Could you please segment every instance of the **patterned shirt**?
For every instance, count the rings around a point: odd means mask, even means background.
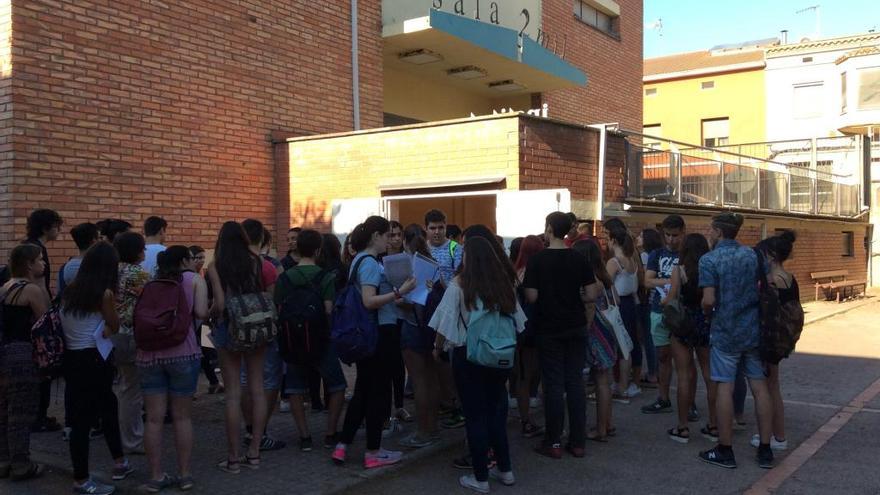
[[[758,347],[760,340],[759,320],[758,316],[757,257],[753,249],[744,246],[734,240],[720,240],[714,250],[704,255],[699,261],[699,275],[700,287],[714,287],[716,291],[716,306],[712,318],[710,336],[710,346],[715,347],[722,351],[734,353],[747,351]]]
[[[457,244],[453,247],[448,239],[442,246],[429,246],[430,251],[433,259],[438,262],[441,279],[448,288],[450,282],[454,276],[456,271],[462,262],[463,250],[461,245]]]
[[[131,334],[133,323],[133,313],[135,304],[144,286],[151,278],[150,274],[139,265],[122,262],[119,265],[119,275],[118,288],[116,297],[117,301],[117,309],[120,319],[120,333],[127,334]]]

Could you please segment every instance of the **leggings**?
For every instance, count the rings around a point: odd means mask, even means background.
[[[117,399],[112,389],[114,371],[113,366],[102,358],[95,348],[80,350],[69,350],[65,352],[64,362],[66,386],[70,389],[70,421],[72,429],[70,440],[70,453],[73,465],[75,481],[89,478],[89,431],[96,417],[100,417],[103,423],[104,437],[114,460],[123,457],[118,418],[118,406]]]
[[[619,309],[624,325],[634,345],[631,353],[632,367],[641,367],[642,363],[642,353],[638,331],[638,309],[633,295],[620,296]],[[642,377],[636,377],[637,382]]]
[[[397,345],[393,355],[392,384],[392,388],[394,408],[399,409],[404,408],[404,391],[406,379],[406,371],[400,344],[402,329],[402,322],[398,321],[394,331],[394,340]]]
[[[353,395],[348,405],[340,438],[341,442],[347,445],[352,443],[361,423],[366,422],[367,450],[378,450],[381,445],[383,424],[390,414],[393,369],[394,369],[394,352],[400,353],[399,343],[394,340],[394,325],[383,325],[379,327],[379,336],[376,350],[373,355],[356,363],[357,373]]]

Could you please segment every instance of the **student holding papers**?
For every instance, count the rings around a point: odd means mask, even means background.
[[[402,323],[401,344],[405,364],[413,383],[418,421],[417,431],[401,441],[401,445],[412,448],[421,448],[437,442],[437,412],[439,400],[439,382],[437,365],[432,355],[435,332],[427,326],[424,304],[430,285],[439,278],[439,267],[430,254],[423,230],[418,224],[412,224],[404,230],[404,244],[409,270],[401,269],[396,275],[416,278],[416,288],[397,304]],[[391,280],[387,265],[389,258],[385,258],[386,268],[386,276]]]
[[[114,480],[123,480],[134,471],[123,453],[118,420],[118,403],[112,389],[113,367],[103,356],[108,351],[105,339],[118,332],[121,321],[116,309],[116,297],[119,258],[115,249],[109,243],[99,242],[91,247],[84,256],[77,275],[64,292],[61,303],[61,320],[64,330],[66,345],[64,360],[66,384],[70,395],[70,449],[73,466],[73,493],[111,493],[114,487],[91,479],[89,465],[89,429],[97,416],[101,418],[108,447],[115,462],[112,475]]]

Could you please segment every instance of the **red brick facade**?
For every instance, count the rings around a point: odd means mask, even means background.
[[[572,8],[572,1],[543,1],[542,10],[543,25],[549,36],[549,48],[554,50],[568,62],[584,70],[588,78],[587,87],[562,90],[542,95],[542,101],[548,103],[552,117],[567,121],[589,124],[618,122],[623,129],[639,131],[642,125],[643,0],[617,0],[621,13],[619,20],[619,37],[613,37],[575,18]]]
[[[11,3],[13,56],[11,77],[0,80],[0,139],[3,181],[0,193],[3,252],[24,235],[24,220],[34,207],[56,208],[65,219],[65,232],[76,223],[114,216],[138,225],[152,213],[169,220],[169,242],[213,244],[221,221],[254,217],[275,224],[275,180],[271,132],[282,131],[300,135],[346,131],[352,128],[350,1],[332,0],[319,3],[300,1],[165,1],[118,0],[113,2],[37,0]],[[359,2],[361,119],[364,128],[382,124],[382,74],[379,0]],[[74,252],[66,234],[49,248],[55,264]],[[9,20],[0,13],[0,29],[9,30]],[[10,99],[14,131],[10,134]]]

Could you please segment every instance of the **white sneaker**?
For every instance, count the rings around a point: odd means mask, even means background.
[[[630,384],[626,391],[626,396],[631,398],[639,395],[643,392],[642,391],[640,387],[634,383],[630,383]]]
[[[281,400],[279,406],[279,412],[284,413],[289,413],[291,409],[290,402],[287,400]]]
[[[533,409],[535,409],[541,407],[542,403],[541,399],[538,397],[530,397],[529,402],[529,407]]]
[[[459,481],[461,486],[472,490],[481,493],[489,493],[490,491],[489,485],[488,481],[481,482],[476,480],[475,476],[472,474],[468,475],[460,476]]]
[[[776,439],[775,435],[771,435],[770,444],[772,450],[784,451],[788,449],[788,444],[787,440],[779,441]],[[750,444],[755,448],[759,447],[760,443],[760,434],[754,434],[751,439]]]
[[[511,486],[515,484],[515,478],[512,471],[508,472],[501,472],[497,467],[492,467],[489,471],[489,477],[500,482],[506,486]]]
[[[383,429],[382,438],[388,438],[395,433],[404,431],[400,421],[395,417],[389,419],[387,427]]]

